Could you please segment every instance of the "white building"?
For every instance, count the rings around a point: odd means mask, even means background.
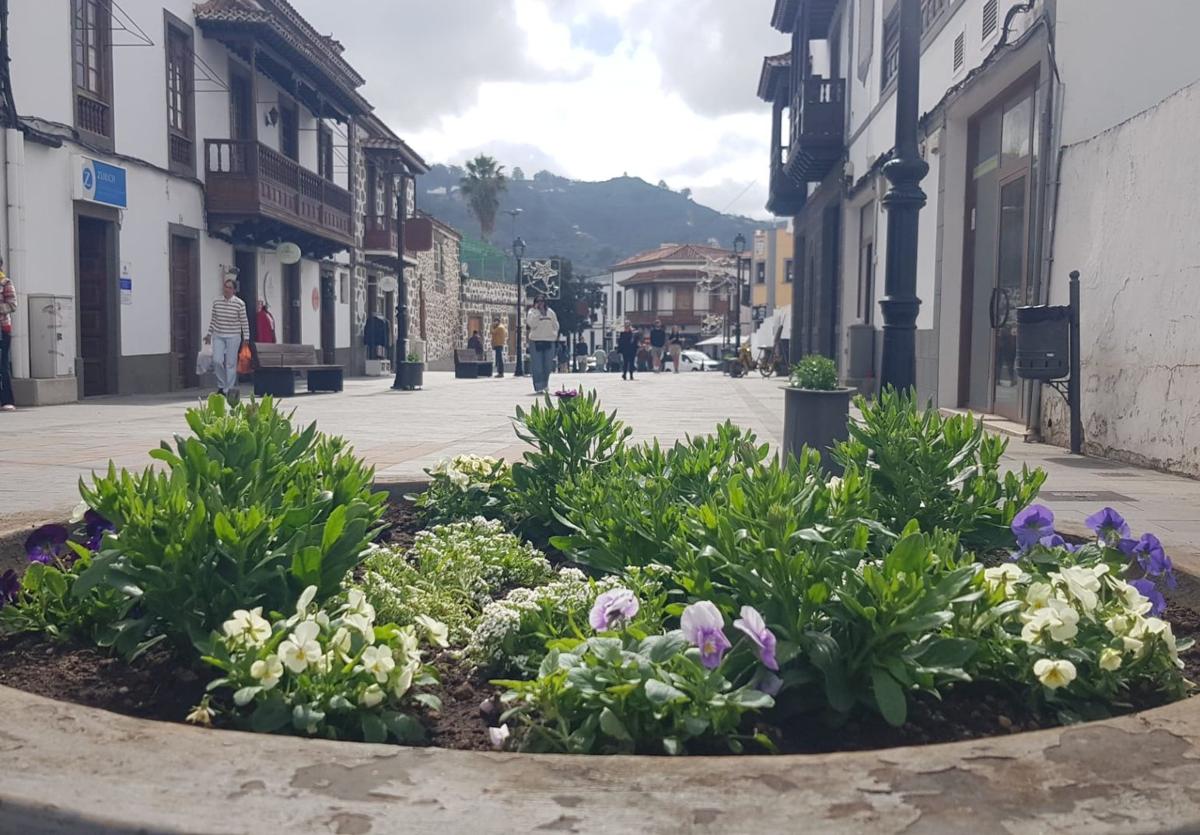
[[[1115,429],[1117,422],[1158,420],[1160,410],[1119,408],[1107,394],[1114,382],[1113,363],[1121,368],[1133,398],[1144,374],[1109,350],[1088,350],[1088,343],[1111,338],[1113,326],[1144,334],[1145,315],[1104,319],[1127,272],[1180,246],[1164,233],[1178,225],[1158,224],[1159,238],[1122,239],[1125,253],[1102,263],[1090,253],[1106,250],[1105,210],[1140,217],[1159,217],[1158,197],[1143,182],[1115,184],[1119,173],[1079,144],[1146,110],[1200,77],[1189,40],[1200,19],[1200,4],[1186,0],[1160,0],[1132,5],[1114,0],[923,0],[920,92],[921,150],[931,169],[922,186],[929,200],[920,217],[917,343],[918,391],[943,407],[966,407],[1022,423],[1035,431],[1044,428],[1043,411],[1058,417],[1057,395],[1015,376],[1015,309],[1023,304],[1065,303],[1067,271],[1084,270],[1084,413],[1090,449],[1176,469],[1179,457],[1190,457],[1189,472],[1200,472],[1200,436],[1187,452],[1181,444],[1153,441],[1150,427]],[[879,365],[888,221],[879,201],[889,186],[880,172],[894,146],[899,3],[895,0],[777,0],[772,25],[791,36],[791,51],[766,59],[759,93],[775,107],[771,208],[795,219],[797,275],[792,338],[840,359],[843,376],[870,389]],[[1176,131],[1141,145],[1165,172],[1184,170],[1182,134]],[[1181,359],[1200,362],[1200,351],[1177,355],[1155,390],[1162,396]],[[1130,148],[1114,149],[1129,166],[1144,161]],[[1176,178],[1181,208],[1195,192]],[[1101,170],[1112,192],[1096,191]],[[1182,261],[1167,271],[1183,282]]]
[[[285,0],[121,0],[41,0],[8,4],[12,98],[4,104],[2,248],[20,299],[14,330],[14,381],[19,403],[60,403],[84,396],[169,391],[196,386],[195,359],[223,278],[236,274],[253,324],[259,299],[273,312],[278,341],[314,344],[327,359],[361,372],[366,280],[362,250],[365,178],[363,134],[384,139],[391,172],[423,173],[421,159],[370,115],[371,107],[358,91],[364,81],[341,56],[341,44],[314,31]],[[291,264],[284,245],[295,243],[303,257]]]

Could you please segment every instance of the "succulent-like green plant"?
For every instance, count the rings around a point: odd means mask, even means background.
[[[833,360],[823,356],[814,354],[805,356],[798,363],[793,366],[790,376],[790,385],[795,388],[819,391],[832,391],[838,389],[838,379],[836,365]]]

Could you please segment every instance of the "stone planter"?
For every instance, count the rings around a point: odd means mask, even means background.
[[[831,391],[803,389],[785,386],[785,420],[783,438],[783,457],[796,456],[804,445],[820,452],[823,460],[834,470],[840,469],[830,463],[830,450],[836,441],[847,440],[850,399],[856,392],[848,387]]]
[[[414,390],[422,387],[423,381],[424,363],[403,361],[398,364],[397,369],[396,386],[405,390]]]

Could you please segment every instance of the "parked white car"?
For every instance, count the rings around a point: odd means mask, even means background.
[[[712,370],[719,370],[722,364],[720,360],[713,359],[702,352],[698,350],[686,350],[681,353],[681,370],[703,371]]]

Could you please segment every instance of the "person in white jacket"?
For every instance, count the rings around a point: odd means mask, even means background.
[[[547,392],[550,376],[555,359],[556,346],[559,338],[559,323],[556,313],[548,307],[546,296],[538,295],[534,301],[534,305],[526,315],[527,337],[530,343],[531,373],[535,394],[542,394]]]

